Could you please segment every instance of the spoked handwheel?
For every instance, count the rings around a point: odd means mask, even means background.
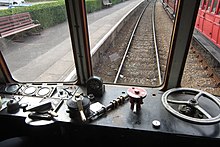
[[[220,100],[215,96],[211,94],[201,90],[190,88],[174,88],[165,92],[162,96],[162,102],[165,108],[171,113],[176,116],[185,120],[187,120],[194,123],[207,124],[211,124],[216,123],[220,121]],[[216,109],[217,107],[217,111],[214,109],[212,112],[214,111],[214,114],[210,112],[210,108],[203,108],[209,104],[206,103],[211,103],[212,102],[215,106]],[[211,100],[211,102],[210,101],[208,102],[207,100]],[[204,99],[201,98],[206,98]],[[212,106],[211,109],[213,108]]]

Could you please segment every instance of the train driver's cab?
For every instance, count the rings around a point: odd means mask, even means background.
[[[150,144],[159,145],[171,145],[175,144],[188,145],[217,145],[220,141],[220,117],[219,82],[213,71],[208,73],[210,62],[203,64],[204,58],[200,58],[205,48],[199,50],[194,49],[200,44],[193,37],[194,27],[201,0],[179,0],[177,4],[177,11],[174,22],[167,20],[167,24],[162,18],[169,18],[162,6],[161,1],[151,0],[112,0],[112,7],[103,7],[101,1],[77,0],[59,0],[37,5],[33,5],[29,8],[13,8],[12,13],[26,11],[30,12],[31,18],[41,25],[31,29],[32,32],[18,34],[12,31],[5,37],[0,25],[1,40],[0,65],[0,96],[1,100],[0,123],[0,138],[2,142],[10,138],[17,137],[25,138],[34,145],[63,145],[67,144],[96,145],[101,143],[113,145],[146,145]],[[169,34],[160,34],[152,35],[149,30],[155,30],[162,33],[161,28],[171,30]],[[147,48],[146,44],[154,46],[147,49],[154,51],[158,47],[156,54],[140,52],[140,49]],[[137,37],[144,34],[151,34],[151,38],[145,36],[141,39]],[[142,24],[141,29],[132,32],[133,28]],[[142,59],[154,57],[148,64]],[[157,40],[158,46],[152,40],[161,36],[162,40]],[[138,47],[140,48],[134,54],[129,51]],[[0,23],[2,25],[5,17],[0,16]],[[149,27],[150,22],[155,23],[155,27]],[[143,13],[142,19],[138,24],[139,16]],[[137,45],[129,50],[128,45]],[[121,18],[116,20],[116,17],[123,14]],[[136,39],[144,42],[132,42]],[[151,19],[155,14],[155,20]],[[107,32],[102,33],[103,29]],[[112,22],[116,24],[111,26]]]

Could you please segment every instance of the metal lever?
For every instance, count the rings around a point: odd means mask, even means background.
[[[84,123],[86,121],[86,117],[83,110],[82,99],[81,99],[79,95],[79,97],[77,96],[76,95],[75,100],[76,100],[78,109],[82,120]]]
[[[136,113],[137,111],[137,103],[134,103],[133,112]]]
[[[54,111],[50,110],[46,113],[49,113],[51,116],[56,117],[59,115]]]

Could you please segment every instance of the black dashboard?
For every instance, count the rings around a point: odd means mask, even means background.
[[[143,145],[148,143],[159,144],[163,143],[168,144],[182,143],[183,144],[215,144],[219,142],[220,138],[219,111],[219,99],[213,95],[214,99],[209,94],[189,88],[177,88],[177,93],[174,89],[163,92],[155,88],[149,88],[126,86],[119,86],[104,84],[101,95],[97,96],[94,92],[87,93],[87,87],[74,85],[52,84],[49,85],[45,84],[41,85],[28,83],[30,84],[11,84],[1,85],[1,94],[2,106],[0,114],[1,120],[1,126],[4,133],[1,133],[2,138],[15,135],[24,135],[43,136],[47,133],[46,137],[51,138],[55,136],[47,137],[51,135],[51,127],[57,138],[71,141],[72,136],[78,140],[89,140],[83,143],[93,142],[94,140],[101,141],[107,141],[110,143],[137,144]],[[200,99],[200,96],[205,98],[195,106],[201,106],[201,109],[194,109],[193,105],[189,102]],[[48,128],[50,131],[46,131]]]

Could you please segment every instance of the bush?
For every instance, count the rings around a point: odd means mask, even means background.
[[[111,1],[113,5],[116,4],[117,4],[126,0],[111,0]]]
[[[65,21],[67,17],[66,16],[66,8],[64,2],[65,1],[58,0],[60,1],[43,4],[38,4],[30,6],[24,7],[18,7],[2,10],[1,11],[0,16],[3,16],[15,14],[25,12],[29,12],[31,15],[33,20],[38,20],[40,23],[42,28],[47,28],[53,26],[57,24]]]
[[[18,7],[7,9],[1,10],[0,16],[3,16],[15,14],[25,12],[29,12],[31,15],[33,20],[38,20],[40,23],[42,28],[47,28],[63,22],[67,20],[65,2],[64,4],[64,0],[57,0],[56,2],[52,1],[48,3],[37,4],[35,5],[24,7]],[[90,13],[99,10],[103,8],[102,1],[103,0],[86,0],[86,9],[87,13]],[[125,0],[111,0],[112,4],[116,4],[121,2]],[[29,2],[43,1],[45,0],[26,0],[24,1]]]
[[[102,9],[102,0],[86,0],[86,9],[87,13],[89,13]]]

